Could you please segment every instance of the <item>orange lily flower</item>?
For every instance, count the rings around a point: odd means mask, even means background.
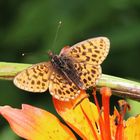
[[[111,90],[105,87],[100,90],[102,97],[102,108],[99,107],[98,101],[95,93],[93,93],[95,104],[90,102],[85,91],[81,91],[80,96],[76,99],[69,102],[63,102],[53,98],[55,108],[58,113],[65,121],[82,139],[87,140],[133,140],[131,139],[140,140],[140,114],[136,117],[131,117],[126,121],[122,120],[126,112],[129,107],[129,105],[123,100],[119,102],[120,108],[120,113],[115,107],[113,115],[109,115],[110,112],[109,107],[109,102],[111,94]],[[22,109],[15,109],[9,106],[0,107],[0,113],[9,123],[14,132],[25,139],[34,140],[48,140],[46,139],[61,140],[75,140],[76,138],[70,129],[65,125],[60,122],[55,116],[48,112],[44,110],[28,105],[22,105]]]

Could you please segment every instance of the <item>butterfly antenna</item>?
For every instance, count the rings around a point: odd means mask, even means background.
[[[20,54],[22,57],[26,57],[34,53],[22,53]]]
[[[59,21],[57,29],[55,35],[55,39],[54,37],[52,48],[54,48],[56,41],[58,37],[58,34],[60,30],[62,22],[60,21]]]
[[[60,21],[59,21],[55,35],[55,37],[53,41],[52,48],[54,48],[56,41],[58,37],[58,34],[60,30],[62,22]],[[24,56],[28,55],[32,53],[22,53],[21,56],[26,57]],[[44,52],[38,52],[40,53],[35,53],[38,54],[44,54]],[[47,52],[50,54],[51,51]],[[46,54],[46,53],[45,52],[45,54]]]
[[[22,55],[23,57],[28,55],[32,53],[21,53],[21,57]]]
[[[25,53],[21,53],[21,56],[24,57],[34,54],[35,55],[45,55],[47,54],[43,52],[45,51],[39,51],[41,52],[36,52],[32,53],[32,52]]]

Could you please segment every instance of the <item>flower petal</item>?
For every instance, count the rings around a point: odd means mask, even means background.
[[[77,105],[77,99],[71,101],[74,103],[70,103],[63,102],[53,98],[54,105],[58,113],[66,122],[82,139],[96,139],[100,136],[98,136],[98,132],[97,127],[95,122],[98,120],[99,116],[96,106],[90,102],[88,98],[84,98],[85,99],[81,102],[75,107],[73,108],[69,106],[71,106],[76,103]],[[86,97],[86,93],[83,91],[81,91],[80,96],[78,98],[79,101],[82,100],[85,95]]]
[[[127,139],[128,140],[133,140],[131,139],[136,140],[140,140],[140,115],[139,115],[135,117],[130,117],[126,122],[126,126],[124,130],[125,139],[126,137]]]
[[[35,140],[41,140],[54,139],[67,140],[72,139],[70,140],[76,139],[72,132],[55,117],[55,116],[48,112],[44,110],[28,105],[24,105],[26,104],[22,105],[22,109],[15,109],[9,106],[0,107],[0,112],[1,114],[9,123],[14,132],[20,136],[26,139]]]

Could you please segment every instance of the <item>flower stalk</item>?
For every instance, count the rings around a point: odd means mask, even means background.
[[[104,74],[102,74],[102,75],[98,82],[97,83],[97,89],[98,89],[105,86],[111,88],[113,92],[113,94],[118,96],[125,97],[135,100],[140,101],[140,83],[129,80],[128,80],[121,78],[108,75]],[[20,72],[25,69],[32,65],[33,64],[28,64],[12,63],[4,62],[0,62],[0,79],[5,80],[12,80],[18,72]]]

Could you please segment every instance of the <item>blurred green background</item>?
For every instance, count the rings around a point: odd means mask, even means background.
[[[105,36],[109,38],[111,42],[111,49],[109,55],[106,60],[102,65],[103,73],[137,81],[140,80],[140,0],[105,0],[107,1],[99,0],[77,0],[72,1],[60,0],[26,0],[22,1],[16,0],[0,0],[0,61],[23,63],[36,63],[49,60],[46,51],[51,50],[58,54],[65,45],[71,45],[89,38],[101,36]],[[41,107],[55,113],[50,94],[30,94],[21,90],[16,88],[11,81],[0,81],[0,105],[10,105],[13,107],[21,107],[21,103],[25,103]],[[16,140],[20,139],[10,130],[6,121],[1,116],[0,127],[0,140]],[[62,21],[62,24],[53,48],[52,48],[59,21]],[[136,106],[131,108],[140,114],[140,109],[137,109],[140,104],[138,102]],[[27,54],[23,57],[21,54],[23,53]],[[112,101],[116,100],[115,96]]]

